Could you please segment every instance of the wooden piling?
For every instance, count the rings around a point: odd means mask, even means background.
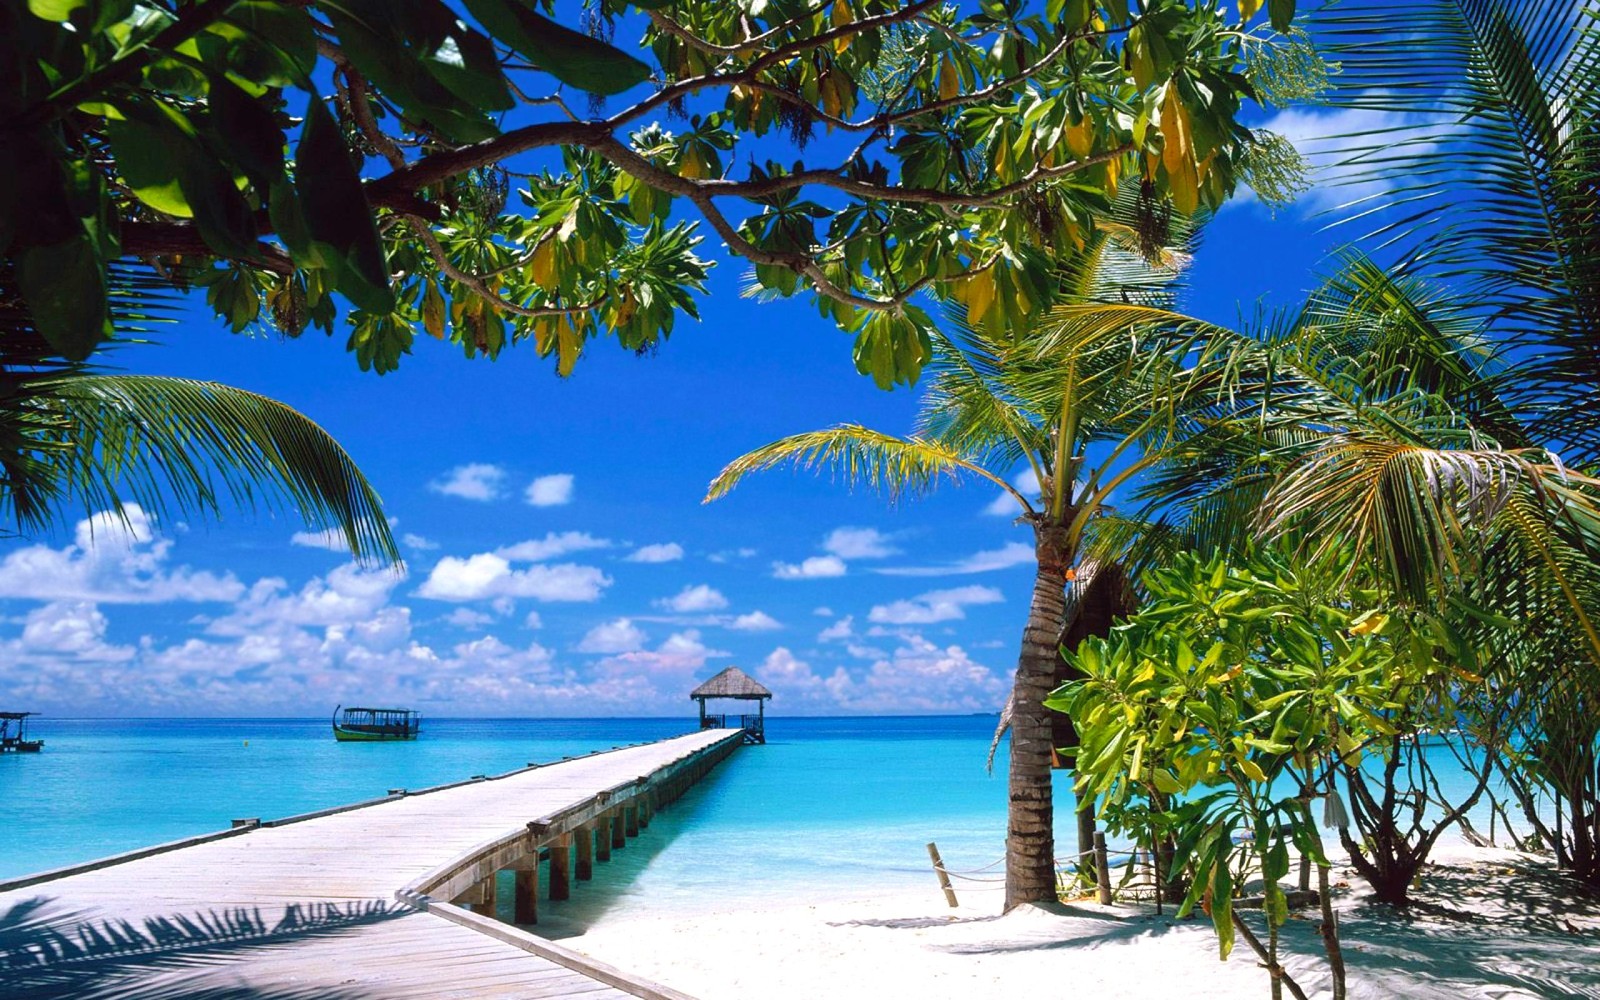
[[[570,899],[570,854],[571,834],[562,835],[550,847],[549,888],[549,898],[556,901]]]
[[[576,851],[574,876],[577,881],[590,881],[593,876],[593,861],[595,837],[593,828],[589,826],[581,826],[574,832]]]
[[[648,827],[651,816],[651,792],[647,790],[638,795],[638,828],[642,830]]]
[[[497,872],[478,882],[469,893],[470,907],[475,912],[493,918],[497,918]]]
[[[611,848],[618,849],[626,846],[626,833],[624,825],[625,819],[625,810],[619,807],[609,813],[611,832]]]
[[[1112,895],[1109,862],[1104,833],[1096,830],[1093,839],[1093,854],[1095,869],[1097,894],[1099,903],[1103,905],[1111,905]]]
[[[538,870],[537,865],[537,853],[532,856],[535,863],[530,866],[517,868],[514,875],[514,923],[521,925],[537,925]]]
[[[639,814],[638,805],[629,803],[623,807],[625,837],[637,837],[640,829],[638,818]]]
[[[609,861],[611,857],[612,837],[612,826],[609,814],[601,814],[595,821],[594,827],[595,841],[595,855],[597,860],[603,862]]]
[[[947,872],[944,867],[935,842],[928,842],[927,847],[936,874],[949,906],[958,908],[959,904]]]

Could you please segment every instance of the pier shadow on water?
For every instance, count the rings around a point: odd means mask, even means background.
[[[19,901],[0,913],[0,993],[8,1000],[71,998],[75,1000],[333,1000],[364,1000],[372,995],[363,990],[315,985],[256,985],[230,973],[230,964],[248,962],[253,955],[317,938],[327,938],[406,915],[410,909],[380,900],[343,904],[319,902],[289,904],[275,922],[256,908],[230,908],[127,919],[77,913],[42,896]]]

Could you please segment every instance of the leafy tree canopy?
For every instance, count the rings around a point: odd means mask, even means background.
[[[962,304],[973,323],[1003,334],[1055,294],[1052,253],[1081,244],[1118,187],[1136,186],[1153,246],[1170,212],[1190,213],[1222,203],[1265,143],[1237,122],[1242,102],[1253,97],[1250,57],[1293,18],[1293,0],[1248,0],[1231,11],[1185,0],[984,0],[978,3],[876,0],[598,0],[584,6],[580,31],[559,22],[554,3],[517,0],[30,0],[0,8],[0,283],[27,303],[38,329],[63,356],[81,360],[112,333],[107,276],[110,261],[135,259],[177,285],[204,285],[210,307],[236,330],[265,322],[292,336],[311,326],[332,332],[340,297],[349,305],[350,345],[363,368],[393,369],[419,327],[476,355],[525,339],[568,372],[591,338],[612,333],[624,347],[644,350],[671,332],[677,312],[693,313],[710,265],[697,254],[700,223],[753,267],[753,292],[810,296],[823,316],[854,335],[856,366],[885,386],[914,380],[931,351],[929,318],[914,302],[920,292]]]

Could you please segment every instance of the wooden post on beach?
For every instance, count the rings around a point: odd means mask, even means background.
[[[1112,895],[1108,855],[1104,832],[1096,831],[1093,838],[1093,857],[1096,876],[1098,902],[1103,905],[1111,905]]]
[[[550,847],[549,888],[549,899],[554,900],[565,900],[570,898],[570,847],[573,835],[567,834],[558,838]]]
[[[530,925],[537,924],[538,864],[538,854],[536,850],[529,856],[532,864],[518,867],[514,873],[514,923],[521,925]]]
[[[595,839],[594,829],[588,825],[577,828],[574,835],[576,844],[575,879],[579,881],[590,881],[593,876],[593,859]]]
[[[603,814],[596,818],[594,827],[596,859],[602,862],[610,861],[611,856],[612,837],[611,832],[611,819],[609,814]]]
[[[935,842],[928,842],[927,849],[940,884],[949,905],[954,908],[959,906],[959,904],[947,872],[944,867]]]

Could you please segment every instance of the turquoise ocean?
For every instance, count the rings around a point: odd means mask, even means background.
[[[925,844],[936,841],[949,869],[970,874],[956,885],[964,895],[997,893],[1007,805],[1003,743],[991,775],[984,762],[997,717],[768,718],[768,745],[743,747],[605,866],[598,866],[594,885],[547,915],[580,926],[615,906],[665,915],[692,909],[843,898],[901,889],[937,891]],[[328,720],[84,720],[39,718],[30,733],[47,740],[43,753],[0,755],[0,880],[227,827],[234,818],[271,819],[381,796],[392,788],[415,789],[693,731],[689,719],[428,719],[415,743],[339,744],[332,740]],[[1057,775],[1058,854],[1066,854],[1075,836],[1068,782]]]

